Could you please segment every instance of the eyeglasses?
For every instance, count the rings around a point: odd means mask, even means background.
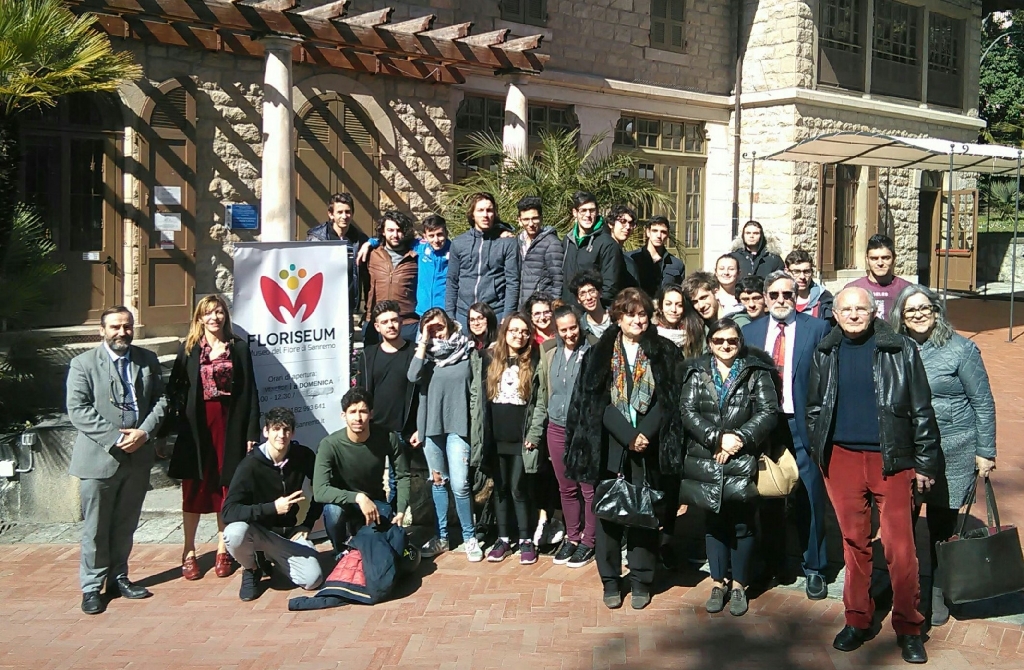
[[[518,329],[510,328],[508,331],[509,334],[518,335],[528,335],[530,330],[524,329]]]
[[[909,318],[922,317],[926,317],[936,313],[937,309],[932,305],[926,305],[916,308],[905,309],[902,316]]]
[[[868,315],[871,311],[870,307],[860,306],[854,307],[843,307],[836,311],[842,316],[846,317],[850,316],[855,313],[859,315]]]
[[[580,214],[596,214],[598,208],[594,207],[582,207],[576,210]]]
[[[599,294],[598,290],[592,287],[590,288],[581,288],[578,292],[578,298],[588,297],[595,296]]]
[[[767,296],[772,300],[778,300],[781,296],[785,301],[793,300],[795,293],[792,291],[768,291]]]
[[[486,317],[482,316],[471,316],[468,320],[472,323],[486,322]]]
[[[539,310],[532,312],[532,317],[547,316],[552,316],[552,310],[548,309],[546,310]]]
[[[632,219],[622,216],[624,217],[618,217],[616,220],[617,223],[630,227],[634,226],[634,222]]]
[[[813,269],[807,268],[809,269],[790,269],[789,272],[792,275],[809,276],[813,274]]]
[[[717,346],[729,345],[730,346],[738,346],[740,341],[738,337],[713,337],[709,339],[711,343]]]

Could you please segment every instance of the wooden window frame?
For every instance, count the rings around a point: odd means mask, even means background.
[[[523,24],[542,27],[546,26],[548,17],[547,0],[499,0],[499,6],[500,16],[502,20]]]
[[[687,47],[686,0],[652,0],[650,14],[651,23],[650,34],[650,44],[652,48],[679,53],[686,53]],[[675,31],[678,31],[678,43],[674,42]],[[659,40],[658,34],[660,30],[661,36]]]

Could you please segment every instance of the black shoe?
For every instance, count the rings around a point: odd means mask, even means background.
[[[721,587],[716,586],[712,588],[711,593],[706,603],[705,607],[707,612],[713,614],[723,611],[726,599],[726,591]]]
[[[585,566],[595,559],[595,549],[586,545],[581,542],[576,548],[575,552],[565,565],[570,568],[580,568]]]
[[[105,610],[105,603],[99,591],[83,592],[81,609],[86,614],[93,615],[101,613]]]
[[[603,602],[608,609],[617,609],[621,607],[623,600],[621,592],[621,585],[616,581],[615,583],[604,585]]]
[[[259,590],[259,586],[262,576],[260,568],[251,569],[243,569],[239,597],[243,602],[249,602],[258,598],[260,594]]]
[[[631,608],[635,610],[641,610],[651,603],[651,596],[647,587],[643,587],[633,584],[631,591]]]
[[[805,589],[808,600],[822,600],[826,598],[828,594],[827,589],[827,585],[824,579],[820,574],[814,573],[807,575]]]
[[[731,590],[730,597],[730,614],[734,616],[742,616],[747,612],[749,607],[745,589],[741,588],[735,588]]]
[[[924,645],[923,638],[919,635],[897,635],[897,644],[901,647],[903,660],[908,663],[917,664],[922,664],[927,663],[927,656]]]
[[[873,629],[859,629],[853,626],[847,625],[836,636],[833,643],[833,647],[838,650],[846,652],[854,651],[867,641],[874,637]]]
[[[556,565],[563,565],[568,563],[577,549],[577,545],[565,538],[561,544],[554,557],[553,562]]]
[[[150,597],[153,594],[143,586],[132,583],[126,575],[120,575],[114,580],[122,597],[129,599],[142,599]]]
[[[663,544],[659,550],[659,558],[663,566],[668,570],[673,571],[679,569],[679,560],[673,547],[671,544]]]

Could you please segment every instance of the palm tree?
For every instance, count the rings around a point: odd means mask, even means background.
[[[475,192],[491,193],[497,200],[499,217],[504,221],[514,221],[517,216],[516,202],[524,196],[540,196],[544,207],[545,224],[554,226],[563,237],[573,226],[571,214],[573,193],[578,190],[593,192],[602,207],[623,203],[645,211],[669,205],[672,199],[650,182],[635,175],[638,158],[627,154],[598,153],[604,136],[594,136],[581,150],[578,146],[578,129],[571,132],[542,133],[539,150],[532,156],[512,155],[504,149],[502,139],[493,133],[477,133],[469,136],[469,145],[464,154],[468,160],[490,160],[492,169],[479,169],[462,182],[448,185],[441,199],[441,207],[455,234],[467,227],[465,212],[468,200]]]
[[[29,109],[55,105],[60,97],[74,93],[115,91],[122,83],[139,78],[143,72],[127,52],[115,53],[107,36],[93,29],[96,18],[89,14],[76,15],[58,0],[0,0],[0,249],[5,247],[12,231],[16,197],[18,164],[20,159],[18,123],[19,115]]]

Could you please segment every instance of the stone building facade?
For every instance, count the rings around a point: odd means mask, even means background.
[[[696,0],[349,0],[346,17],[393,6],[392,23],[433,14],[439,27],[472,22],[474,34],[507,29],[510,39],[537,34],[545,37],[540,51],[551,57],[538,75],[470,74],[463,83],[431,83],[383,74],[363,74],[308,62],[294,63],[292,103],[295,116],[297,219],[291,238],[304,239],[306,229],[324,219],[326,198],[345,189],[357,196],[357,224],[369,234],[378,211],[395,206],[420,217],[435,210],[444,184],[478,168],[459,154],[469,132],[503,127],[505,97],[511,84],[527,97],[530,142],[542,129],[579,128],[581,143],[601,135],[603,151],[626,151],[639,156],[639,173],[673,194],[676,203],[670,210],[679,251],[689,270],[708,267],[731,246],[735,223],[753,212],[784,250],[799,246],[818,253],[832,280],[863,273],[863,245],[873,230],[890,231],[897,240],[900,274],[917,278],[922,227],[921,187],[933,188],[939,178],[909,171],[821,170],[818,165],[765,161],[760,158],[817,134],[846,129],[972,141],[984,123],[976,118],[981,5],[973,0],[749,0],[701,3]],[[114,36],[115,48],[131,51],[144,70],[144,79],[124,87],[110,105],[109,149],[122,157],[107,169],[106,205],[97,205],[104,244],[80,276],[93,280],[93,293],[55,314],[55,326],[93,321],[102,305],[128,303],[149,332],[182,332],[194,295],[233,291],[232,254],[236,242],[258,240],[262,231],[228,227],[225,217],[227,204],[258,204],[262,197],[264,63],[259,59],[187,46],[172,46]],[[843,253],[829,237],[822,244],[826,199],[833,203],[843,198]],[[160,204],[157,187],[179,188],[183,202]],[[26,195],[41,201],[54,196],[44,188],[26,184]],[[109,276],[95,267],[106,255],[116,267]],[[738,53],[743,57],[738,106],[736,79]],[[327,4],[322,0],[301,0],[295,9]],[[751,158],[755,158],[753,203],[750,196]],[[734,200],[737,139],[739,188]],[[41,138],[49,127],[28,125]],[[908,75],[914,85],[892,88]]]

